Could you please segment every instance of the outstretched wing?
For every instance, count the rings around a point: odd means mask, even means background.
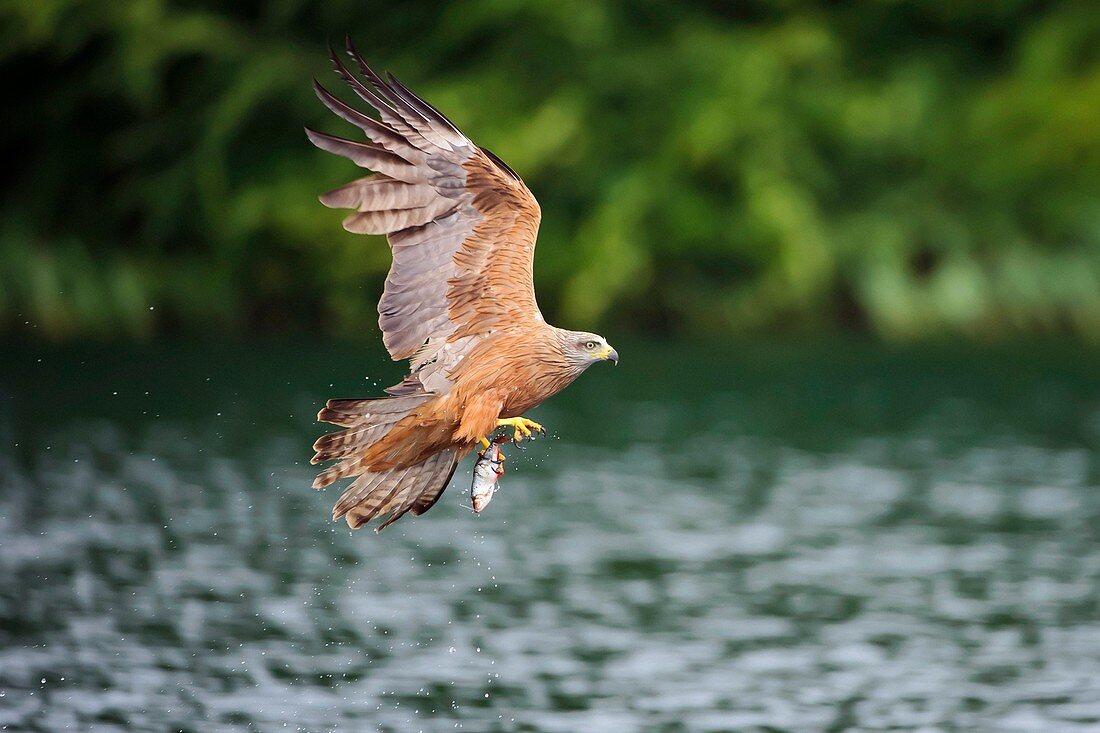
[[[451,121],[389,74],[384,79],[367,65],[348,40],[347,51],[362,75],[362,81],[332,52],[334,69],[379,116],[377,120],[343,103],[315,81],[315,92],[329,110],[362,130],[370,142],[351,141],[307,129],[310,140],[321,149],[344,157],[374,173],[321,196],[321,202],[330,207],[356,210],[342,222],[350,233],[386,234],[394,257],[379,306],[379,322],[385,344],[393,360],[412,359],[413,375],[391,392],[442,391],[450,385],[447,375],[451,367],[482,338],[497,329],[530,319],[540,319],[533,287],[533,253],[541,214],[538,204],[519,176],[493,154],[475,145]]]

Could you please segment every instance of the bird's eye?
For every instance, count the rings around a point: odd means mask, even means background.
[[[597,345],[596,342],[592,341],[587,341],[584,345],[586,349],[591,351],[595,349]]]

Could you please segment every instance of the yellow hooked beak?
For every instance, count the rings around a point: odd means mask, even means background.
[[[593,352],[596,357],[607,361],[611,361],[613,364],[617,365],[619,358],[617,351],[609,345],[607,347],[599,351]]]

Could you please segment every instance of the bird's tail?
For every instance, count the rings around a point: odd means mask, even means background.
[[[352,529],[357,529],[374,518],[389,514],[375,529],[380,531],[411,510],[414,515],[420,515],[434,505],[448,484],[459,463],[457,451],[448,449],[435,454],[422,463],[406,468],[391,469],[378,472],[364,472],[349,486],[333,509],[334,521],[343,516]]]
[[[461,457],[458,450],[448,448],[432,453],[413,465],[372,464],[369,458],[385,445],[380,443],[394,427],[429,398],[423,395],[374,399],[330,400],[318,415],[318,420],[341,426],[347,429],[322,436],[314,445],[316,453],[311,462],[315,464],[327,460],[338,460],[336,464],[322,472],[313,483],[314,488],[323,488],[342,478],[356,476],[333,509],[333,520],[344,517],[351,528],[356,529],[374,518],[389,514],[375,530],[381,530],[411,510],[416,516],[428,510],[439,498],[453,474]]]

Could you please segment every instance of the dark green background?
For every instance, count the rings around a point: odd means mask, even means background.
[[[315,150],[302,135],[303,124],[351,135],[312,98],[311,76],[331,81],[325,46],[350,32],[373,64],[391,70],[522,173],[544,208],[536,275],[543,309],[551,319],[578,328],[699,334],[850,329],[900,340],[942,335],[985,338],[1050,333],[1100,339],[1100,12],[1089,2],[904,0],[729,2],[474,1],[461,3],[280,0],[262,3],[44,0],[0,3],[0,75],[6,88],[0,139],[6,181],[0,199],[0,329],[54,338],[294,331],[375,337],[374,307],[390,257],[383,240],[348,235],[315,196],[358,175],[353,165]]]

